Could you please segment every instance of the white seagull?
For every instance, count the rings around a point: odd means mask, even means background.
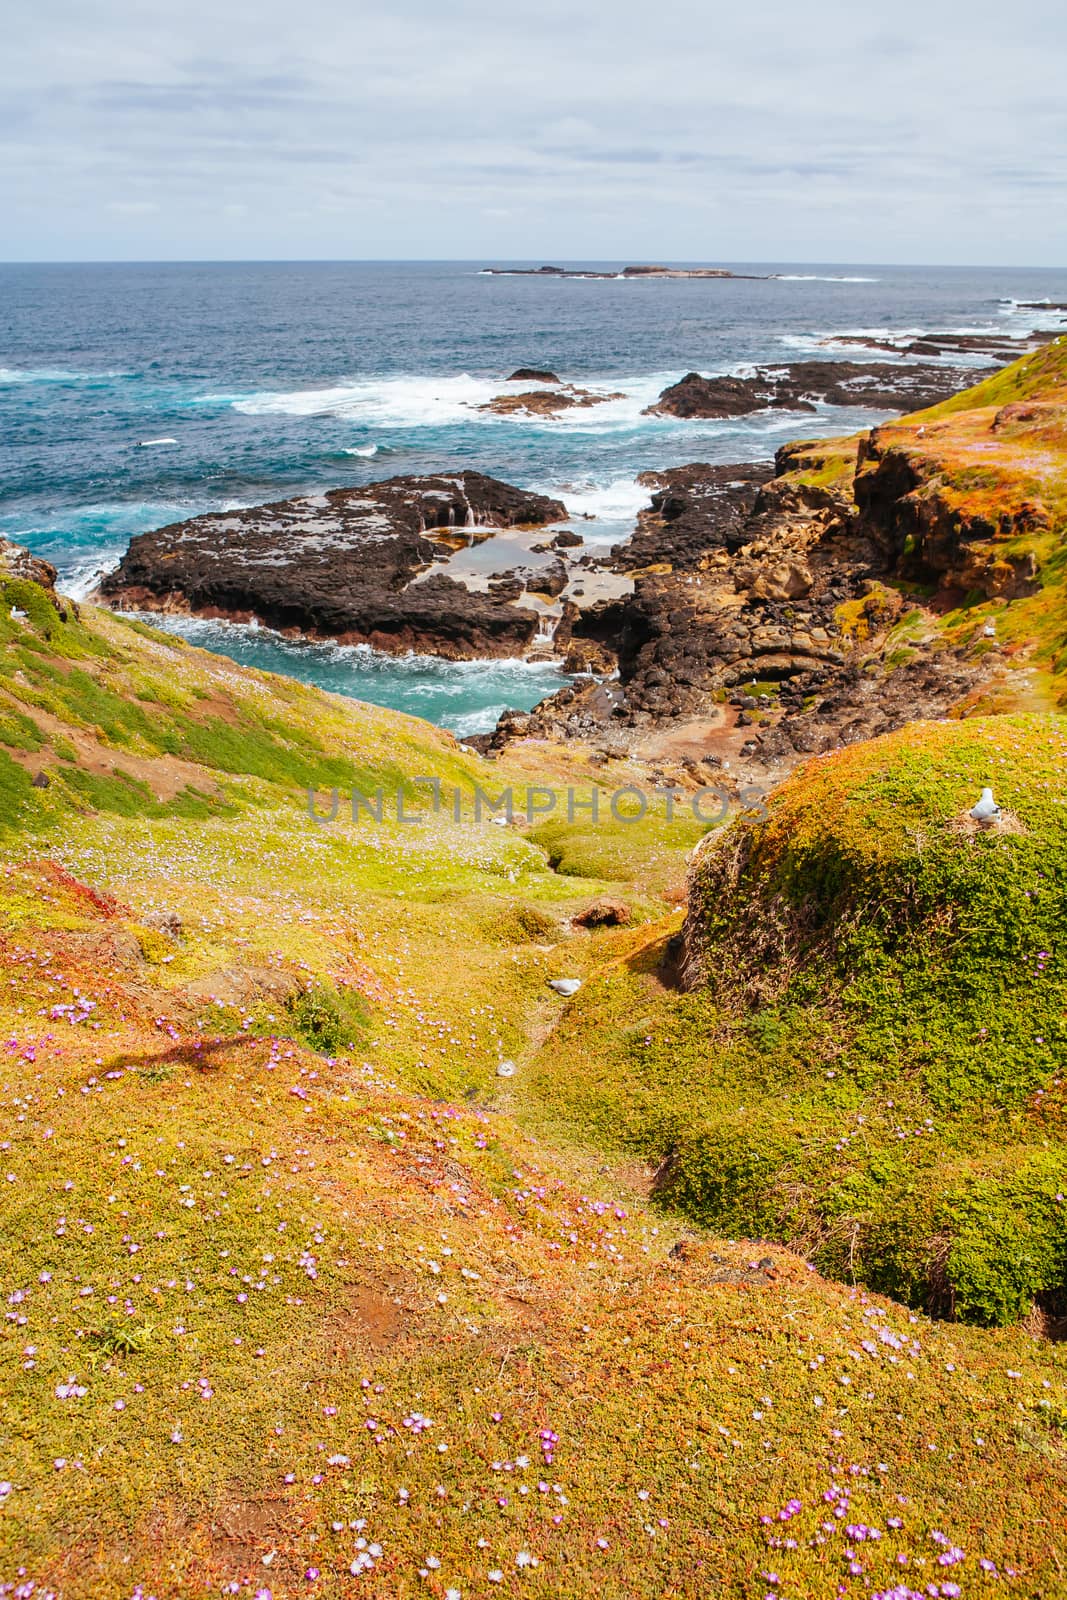
[[[581,986],[581,980],[574,978],[559,978],[547,980],[549,985],[556,992],[566,998],[570,998],[577,993]]]
[[[970,816],[977,821],[987,821],[999,815],[1000,808],[994,798],[991,787],[983,787],[979,800],[970,812]]]

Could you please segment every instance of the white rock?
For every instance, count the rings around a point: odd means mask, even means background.
[[[995,801],[990,787],[986,787],[982,790],[980,799],[970,811],[970,816],[977,821],[987,821],[998,815],[1000,808]]]
[[[577,993],[581,987],[581,980],[574,978],[558,978],[548,980],[548,985],[556,992],[567,999]]]

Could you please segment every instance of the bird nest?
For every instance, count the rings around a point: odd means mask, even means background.
[[[988,819],[979,820],[974,818],[968,810],[951,819],[948,825],[950,831],[958,835],[969,837],[988,835],[1025,835],[1029,831],[1018,815],[1009,809],[1002,807],[995,816]]]

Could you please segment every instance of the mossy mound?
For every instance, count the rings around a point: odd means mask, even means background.
[[[781,1050],[801,1028],[813,1047],[793,1062],[796,1081],[784,1104],[833,1084],[853,1102],[855,1129],[825,1149],[810,1125],[790,1136],[762,1111],[739,1128],[705,1129],[683,1142],[667,1183],[678,1200],[720,1225],[758,1224],[772,1235],[814,1225],[838,1271],[845,1264],[897,1294],[987,1322],[1008,1322],[1067,1281],[1067,1151],[1049,1139],[1063,1128],[1062,1070],[1067,1053],[1067,728],[1064,719],[1014,717],[912,728],[811,764],[784,787],[764,822],[740,821],[694,868],[687,933],[688,970],[728,1009],[747,1009],[746,1028]],[[987,829],[974,824],[968,812],[987,783],[1005,810]]]

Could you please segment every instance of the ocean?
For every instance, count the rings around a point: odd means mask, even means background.
[[[733,264],[734,271],[781,274],[766,281],[573,279],[484,275],[478,263],[320,263],[0,265],[0,531],[53,561],[66,591],[83,597],[138,532],[194,515],[403,474],[471,467],[563,499],[588,545],[606,547],[626,537],[649,493],[635,482],[638,472],[690,462],[764,459],[788,439],[841,432],[878,421],[880,413],[822,407],[816,416],[778,413],[727,421],[685,421],[641,415],[664,386],[692,368],[710,375],[795,359],[886,359],[829,341],[838,336],[960,331],[1023,334],[1035,326],[1067,326],[1067,318],[1025,303],[1067,300],[1067,271]],[[167,618],[164,624],[209,649],[349,695],[424,716],[463,734],[490,728],[506,705],[526,709],[563,682],[557,665],[519,662],[446,663],[425,657],[392,658],[364,648],[292,642],[261,628]],[[620,392],[622,399],[554,419],[496,415],[478,409],[519,365],[552,369],[563,378]]]

